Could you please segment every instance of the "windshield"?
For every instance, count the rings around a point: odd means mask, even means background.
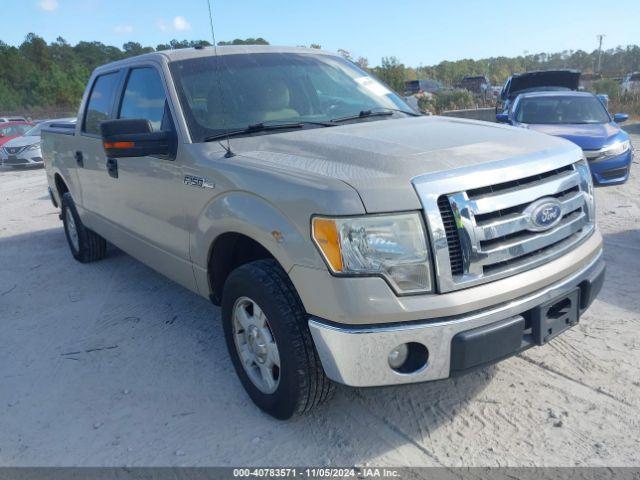
[[[0,133],[4,136],[20,136],[24,134],[28,130],[32,127],[32,125],[22,124],[20,125],[11,125],[6,127],[0,128]]]
[[[42,129],[45,124],[43,123],[39,123],[39,124],[29,129],[24,135],[27,136],[40,136],[41,132]]]
[[[607,123],[611,121],[609,115],[600,100],[592,96],[570,97],[555,96],[551,97],[541,97],[523,98],[519,103],[515,117],[517,122],[531,124],[588,124]]]
[[[344,59],[328,55],[287,53],[258,53],[215,56],[173,62],[170,67],[193,140],[198,143],[208,137],[262,123],[325,122],[342,117],[356,115],[364,111],[379,109],[397,109],[413,112],[399,97],[384,85]],[[372,116],[371,121],[390,117]]]

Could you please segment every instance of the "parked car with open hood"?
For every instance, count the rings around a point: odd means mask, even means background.
[[[533,71],[512,75],[507,80],[502,88],[500,95],[496,104],[496,113],[508,111],[512,102],[519,94],[534,91],[556,91],[579,90],[581,72],[574,70],[563,69],[565,70],[555,70]]]
[[[332,381],[356,387],[431,381],[457,375],[546,343],[575,325],[597,295],[604,278],[602,238],[596,226],[592,179],[580,148],[566,140],[493,123],[416,114],[385,85],[340,56],[313,49],[260,46],[230,46],[155,52],[98,67],[88,82],[74,130],[51,127],[43,131],[43,153],[51,197],[59,208],[71,255],[82,263],[105,258],[107,240],[185,287],[221,306],[221,323],[231,360],[245,390],[259,407],[279,419],[306,412],[328,399],[333,389]]]
[[[618,124],[628,120],[628,115],[620,113],[611,116],[597,95],[587,92],[556,91],[554,92],[537,92],[523,93],[516,98],[509,112],[497,115],[497,120],[543,133],[564,138],[581,147],[590,167],[596,186],[614,185],[626,182],[629,175],[634,153],[628,134]]]
[[[42,166],[43,162],[41,150],[41,132],[43,128],[56,123],[62,125],[66,124],[72,126],[75,122],[75,118],[64,118],[66,119],[51,120],[43,121],[25,131],[23,135],[13,138],[5,143],[0,149],[0,161],[3,165],[12,166]]]

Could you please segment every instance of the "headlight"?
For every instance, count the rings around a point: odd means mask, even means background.
[[[596,216],[596,211],[594,189],[593,181],[589,165],[585,159],[578,161],[575,165],[580,177],[581,189],[586,198],[587,214],[589,218],[592,222],[595,222]]]
[[[333,272],[339,275],[375,275],[384,277],[398,294],[402,294],[432,291],[432,278],[427,241],[421,217],[418,213],[389,215],[376,215],[346,218],[337,218],[315,217],[312,222],[312,237]]]
[[[622,154],[629,150],[630,146],[630,140],[619,142],[613,143],[613,144],[603,148],[601,151],[603,156],[608,157],[617,156]]]
[[[41,145],[41,143],[39,142],[34,144],[33,144],[26,147],[25,150],[26,151],[40,149]]]

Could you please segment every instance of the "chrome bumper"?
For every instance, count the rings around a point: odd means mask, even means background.
[[[448,318],[444,321],[432,320],[431,321],[368,327],[343,327],[312,317],[309,321],[310,330],[327,376],[336,382],[357,387],[389,385],[428,381],[446,378],[451,374],[451,346],[453,337],[458,333],[516,317],[540,305],[570,292],[578,287],[582,289],[581,310],[586,309],[597,293],[597,288],[591,288],[604,273],[605,266],[601,250],[587,266],[570,276],[541,290],[507,303],[469,314]],[[425,367],[411,374],[398,373],[389,367],[388,360],[389,351],[406,342],[416,342],[426,346],[429,352],[428,362]]]

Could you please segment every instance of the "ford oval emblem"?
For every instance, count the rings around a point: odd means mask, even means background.
[[[528,230],[535,231],[543,231],[551,229],[559,223],[562,219],[562,204],[556,198],[546,197],[538,200],[529,205],[525,210],[525,217],[528,218]]]

